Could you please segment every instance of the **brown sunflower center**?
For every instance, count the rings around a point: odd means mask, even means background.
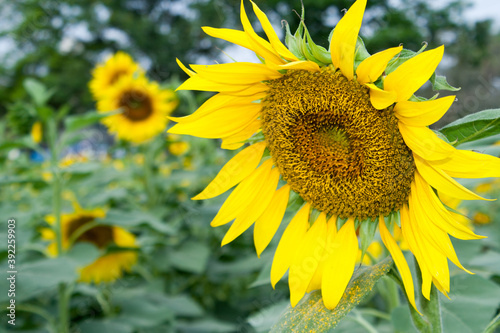
[[[371,104],[368,89],[353,81],[348,80],[338,71],[325,67],[320,72],[290,71],[282,77],[268,83],[270,89],[263,102],[262,115],[262,129],[272,157],[283,177],[295,192],[319,210],[342,217],[356,217],[360,219],[388,214],[408,201],[410,186],[416,169],[411,151],[405,144],[398,128],[397,120],[391,108],[377,111]]]
[[[142,91],[134,90],[130,90],[123,93],[120,98],[119,102],[119,106],[124,110],[123,114],[131,121],[140,121],[148,118],[152,113],[152,103],[150,97]]]
[[[105,248],[109,244],[113,242],[113,232],[112,227],[106,226],[95,226],[90,229],[85,231],[80,235],[78,237],[74,242],[89,242],[95,245],[99,248]],[[69,224],[67,232],[67,237],[69,238],[76,232],[86,225],[87,225],[96,219],[92,216],[82,216],[78,218],[73,220]]]

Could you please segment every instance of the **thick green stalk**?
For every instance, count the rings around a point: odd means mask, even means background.
[[[156,202],[156,190],[155,185],[153,182],[153,176],[154,154],[154,141],[146,143],[144,149],[145,147],[144,158],[144,176],[145,188],[147,196],[147,203],[148,207],[153,207]]]

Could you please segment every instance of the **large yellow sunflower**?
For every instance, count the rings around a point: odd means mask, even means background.
[[[99,112],[107,112],[120,109],[124,112],[106,117],[102,121],[109,129],[111,133],[116,134],[119,138],[136,143],[141,143],[150,139],[164,130],[168,121],[167,116],[174,110],[178,103],[175,93],[171,90],[161,89],[156,82],[150,82],[144,77],[123,76],[109,89],[107,95],[98,101],[97,106]]]
[[[122,77],[131,77],[135,75],[140,76],[144,76],[144,70],[130,57],[132,56],[120,51],[110,57],[103,63],[96,66],[92,73],[92,79],[89,83],[90,90],[95,99],[98,100],[104,96],[105,96],[109,89]]]
[[[451,178],[500,177],[500,160],[491,156],[456,149],[427,127],[446,112],[456,97],[451,96],[420,102],[411,96],[431,77],[443,56],[444,46],[417,54],[386,75],[387,64],[402,51],[401,45],[367,57],[360,63],[355,62],[357,40],[367,0],[357,0],[339,22],[332,33],[328,57],[316,58],[298,57],[280,42],[265,14],[252,1],[253,9],[269,41],[255,34],[241,3],[242,31],[204,27],[206,33],[252,50],[262,59],[262,63],[234,63],[210,65],[191,65],[191,70],[179,63],[190,77],[179,89],[219,92],[190,116],[172,119],[178,122],[169,132],[208,138],[222,138],[222,148],[237,149],[253,136],[249,145],[229,161],[196,200],[212,198],[236,186],[212,221],[211,226],[221,226],[234,220],[221,244],[229,243],[254,224],[254,241],[258,255],[266,248],[280,225],[292,190],[305,201],[283,233],[273,259],[271,278],[273,287],[287,272],[293,307],[308,292],[320,288],[325,306],[331,310],[338,304],[354,271],[359,247],[356,231],[362,223],[378,223],[381,239],[392,256],[401,275],[410,302],[415,307],[414,287],[409,267],[392,233],[402,238],[416,258],[422,273],[422,294],[429,299],[432,282],[445,295],[450,287],[448,260],[462,268],[448,236],[464,239],[482,238],[455,220],[439,199],[434,190],[462,199],[483,199]],[[303,44],[305,54],[312,51]]]
[[[74,243],[83,242],[88,242],[103,250],[111,244],[126,248],[133,248],[137,247],[134,235],[120,227],[103,225],[91,225],[96,219],[105,217],[105,212],[101,209],[85,210],[76,205],[74,213],[61,214],[62,238],[63,242],[62,247],[66,250],[70,248],[72,237]],[[121,277],[124,271],[128,271],[137,262],[137,253],[134,251],[127,251],[125,250],[106,254],[100,257],[92,263],[80,269],[80,282],[92,283],[111,282]],[[56,239],[56,234],[52,228],[43,228],[41,234],[43,239],[51,241],[47,249],[49,255],[56,257],[58,253]],[[46,217],[47,224],[55,225],[55,220],[54,216],[50,215]],[[77,231],[80,235],[75,234]]]

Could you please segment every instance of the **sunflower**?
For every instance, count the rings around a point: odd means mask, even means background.
[[[129,55],[120,51],[107,59],[103,64],[99,64],[93,71],[92,75],[92,79],[89,83],[89,87],[94,99],[98,100],[105,96],[108,90],[122,77],[131,77],[135,75],[142,76],[144,75],[144,70],[136,63],[133,60]]]
[[[162,90],[156,82],[150,82],[144,77],[123,76],[109,89],[107,95],[98,101],[97,107],[99,112],[109,112],[120,108],[123,112],[106,117],[102,121],[109,129],[112,133],[116,134],[119,138],[136,143],[141,143],[150,139],[164,130],[168,121],[167,116],[174,110],[178,103],[175,93],[171,90]]]
[[[129,248],[136,248],[135,236],[122,228],[114,226],[100,225],[92,225],[96,218],[105,218],[105,212],[101,209],[85,210],[76,205],[73,213],[62,214],[61,217],[63,249],[67,250],[71,247],[71,243],[88,242],[93,244],[101,250],[105,250],[109,245],[114,244],[120,247]],[[111,282],[121,277],[124,271],[128,271],[137,262],[137,252],[124,250],[123,251],[113,252],[103,255],[92,263],[80,269],[80,274],[79,281],[89,283]],[[54,257],[58,255],[56,239],[56,234],[52,228],[45,228],[41,230],[42,239],[51,241],[47,248],[49,255]],[[51,215],[46,217],[47,224],[55,225],[55,217]],[[74,233],[81,233],[80,235]]]
[[[357,0],[340,20],[332,33],[329,52],[312,44],[306,30],[304,39],[289,50],[278,38],[265,14],[252,1],[253,9],[269,41],[256,34],[241,3],[242,31],[204,27],[207,34],[253,50],[263,63],[238,62],[212,65],[191,65],[189,69],[177,61],[190,78],[177,89],[218,92],[189,117],[171,118],[179,123],[169,129],[170,133],[222,139],[222,148],[235,149],[250,143],[230,160],[196,200],[212,198],[236,186],[212,221],[211,226],[221,226],[234,220],[222,241],[222,245],[229,243],[254,224],[254,242],[258,256],[266,248],[278,229],[293,191],[303,200],[303,204],[289,223],[280,239],[272,264],[271,281],[273,286],[288,272],[291,303],[294,307],[306,293],[320,288],[324,304],[329,309],[336,308],[355,270],[359,244],[356,230],[365,223],[377,223],[382,241],[392,256],[402,278],[410,303],[416,308],[413,282],[410,269],[393,234],[401,237],[416,258],[423,276],[422,293],[429,300],[432,282],[444,295],[450,290],[448,259],[464,270],[455,253],[449,235],[462,239],[482,238],[455,220],[433,190],[461,199],[483,199],[451,178],[500,177],[500,160],[492,156],[456,149],[427,127],[442,116],[455,100],[454,96],[422,101],[412,96],[433,74],[443,55],[444,46],[416,54],[405,61],[396,62],[403,47],[394,47],[359,60],[358,36],[367,0]],[[291,42],[301,36],[287,35]]]

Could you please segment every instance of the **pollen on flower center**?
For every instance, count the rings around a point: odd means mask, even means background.
[[[92,228],[83,232],[76,240],[76,242],[89,242],[95,245],[99,248],[103,248],[113,241],[113,234],[112,227],[106,226],[96,226]],[[69,239],[77,230],[86,225],[94,221],[96,217],[90,216],[83,216],[71,221],[68,226],[67,235]]]
[[[263,102],[262,113],[262,130],[272,157],[280,172],[291,188],[318,210],[344,218],[355,217],[362,219],[388,214],[408,201],[410,187],[416,168],[411,151],[405,144],[398,128],[397,121],[392,109],[377,110],[371,104],[368,89],[362,86],[355,81],[351,81],[330,67],[324,67],[319,73],[302,70],[290,71],[282,77],[268,82],[269,90]]]
[[[140,91],[134,90],[129,90],[131,91],[124,92],[121,97],[118,104],[124,109],[124,115],[129,119],[133,121],[140,121],[146,119],[151,115],[152,111],[151,99],[147,95]]]

